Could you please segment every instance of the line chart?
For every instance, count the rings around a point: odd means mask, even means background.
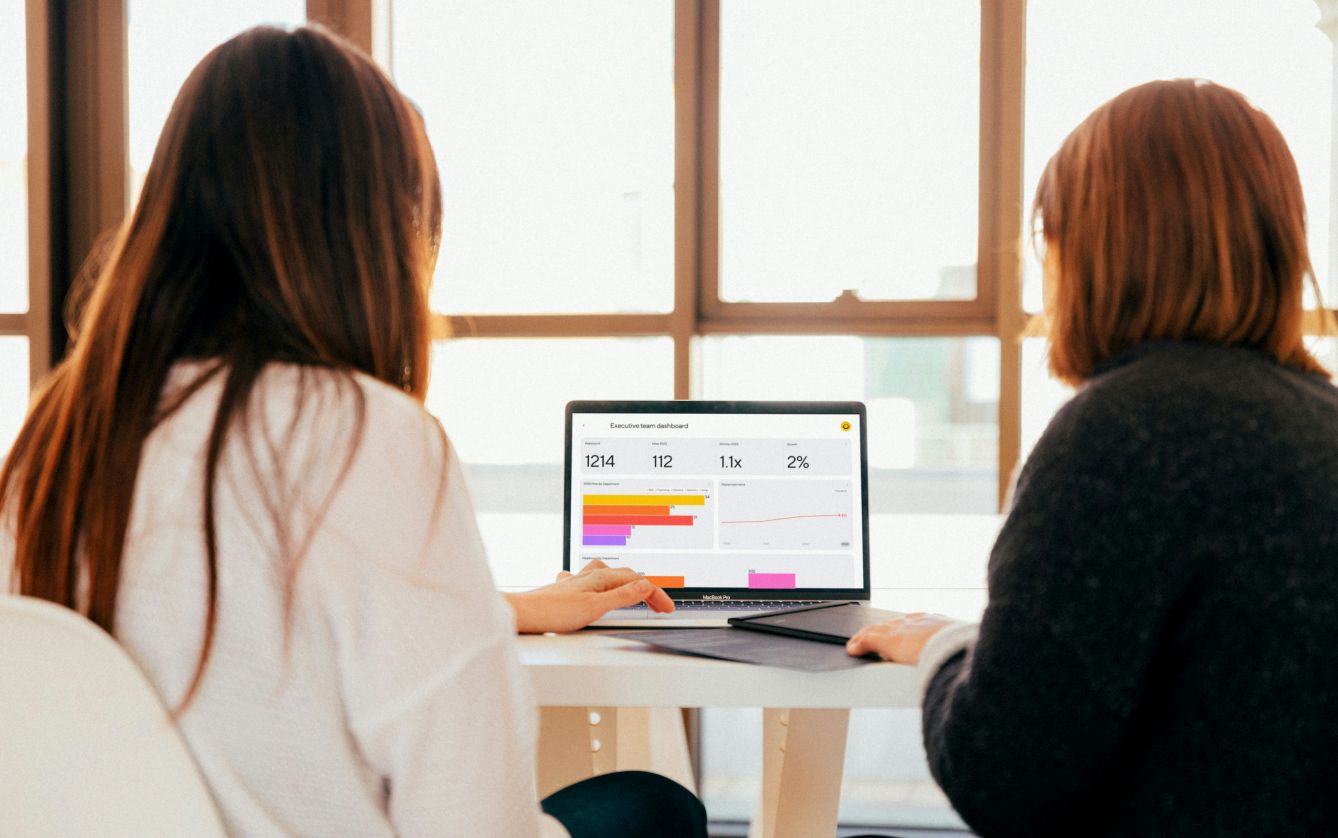
[[[849,517],[847,513],[835,513],[831,514],[815,514],[791,515],[769,518],[765,518],[746,520],[722,520],[720,524],[753,524],[777,522],[781,521],[802,519],[821,518],[845,518]]]
[[[750,479],[720,480],[717,500],[718,542],[722,549],[768,550],[849,550],[854,542],[854,497],[850,480],[802,479],[798,480]]]

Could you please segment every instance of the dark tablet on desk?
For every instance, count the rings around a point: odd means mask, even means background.
[[[791,669],[815,673],[855,668],[873,662],[869,657],[857,658],[847,655],[844,649],[823,643],[797,642],[792,638],[730,628],[692,628],[659,630],[639,629],[631,632],[607,635],[633,641],[676,653]]]
[[[755,616],[731,618],[728,622],[735,627],[831,643],[843,644],[863,628],[903,616],[897,612],[871,608],[857,602],[842,602],[771,612]]]

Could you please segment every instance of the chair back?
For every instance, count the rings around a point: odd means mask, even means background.
[[[140,669],[113,639],[93,623],[70,610],[42,600],[0,594],[0,835],[49,836],[198,836],[223,838],[226,833],[209,793],[167,709]]]

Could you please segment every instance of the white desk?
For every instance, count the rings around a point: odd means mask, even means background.
[[[642,644],[591,632],[572,635],[519,638],[521,659],[530,674],[541,713],[539,789],[541,795],[593,774],[626,769],[654,770],[694,788],[678,707],[763,707],[763,790],[749,835],[758,838],[808,838],[835,835],[849,712],[854,707],[918,707],[914,668],[891,664],[873,664],[850,670],[815,674],[657,652]]]

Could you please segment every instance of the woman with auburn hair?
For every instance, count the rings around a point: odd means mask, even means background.
[[[429,340],[427,294],[441,229],[441,196],[434,160],[418,114],[380,70],[356,49],[318,29],[261,28],[244,33],[215,49],[195,68],[174,103],[136,207],[115,241],[78,325],[78,341],[39,393],[0,474],[0,587],[77,608],[118,638],[169,704],[231,832],[240,835],[705,835],[704,812],[692,794],[664,778],[642,773],[611,774],[564,790],[535,804],[535,708],[514,647],[513,632],[578,628],[609,609],[645,599],[663,609],[665,594],[627,570],[594,570],[505,602],[493,589],[459,463],[439,424],[424,410]]]
[[[961,816],[982,835],[1338,835],[1338,465],[1338,392],[1302,342],[1302,293],[1310,273],[1301,187],[1295,163],[1274,123],[1237,92],[1205,81],[1175,80],[1134,87],[1097,109],[1068,137],[1042,176],[1033,210],[1044,246],[1051,370],[1080,390],[1055,416],[1020,472],[989,566],[989,604],[978,627],[917,613],[852,637],[848,650],[917,663],[922,673],[925,743],[932,771]]]

